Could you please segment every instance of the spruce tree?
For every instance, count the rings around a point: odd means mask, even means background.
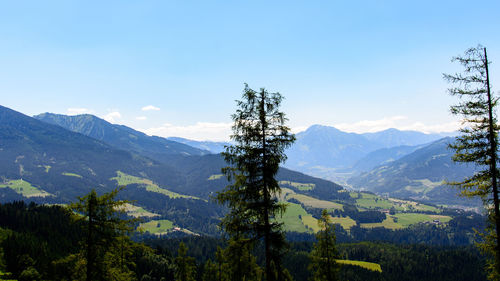
[[[498,187],[498,178],[499,174],[497,166],[498,158],[498,128],[496,114],[498,98],[493,96],[490,83],[489,64],[486,48],[479,46],[467,50],[463,56],[455,57],[452,61],[458,61],[464,68],[463,72],[452,75],[445,74],[443,78],[456,85],[448,90],[450,94],[459,98],[461,102],[450,107],[452,113],[463,117],[462,122],[463,126],[460,130],[461,134],[450,147],[455,150],[454,161],[474,164],[481,170],[460,182],[450,183],[460,188],[463,195],[471,197],[481,197],[488,212],[490,224],[482,248],[493,255],[494,259],[489,263],[490,279],[497,281],[500,277],[500,217]]]
[[[284,113],[279,111],[283,97],[278,93],[269,93],[263,88],[258,92],[251,89],[245,84],[242,100],[237,101],[237,112],[231,116],[234,122],[232,139],[236,144],[227,147],[223,155],[230,166],[223,169],[223,173],[227,176],[231,184],[218,194],[217,198],[220,203],[225,204],[230,208],[230,212],[224,219],[222,224],[228,234],[245,238],[250,238],[254,241],[263,240],[265,251],[265,273],[266,281],[275,281],[272,265],[273,263],[277,271],[281,272],[281,257],[285,244],[282,223],[278,222],[277,218],[285,209],[285,205],[278,202],[276,196],[281,190],[275,177],[279,168],[279,164],[286,160],[285,149],[289,147],[295,139],[289,128],[284,124],[287,120]],[[278,279],[282,280],[282,274],[278,274]]]
[[[134,220],[123,219],[124,205],[130,201],[123,200],[116,200],[115,198],[120,189],[116,189],[99,197],[94,189],[84,197],[78,197],[79,202],[70,204],[70,208],[81,215],[79,221],[83,222],[86,239],[83,242],[86,265],[86,281],[107,280],[106,276],[112,274],[116,276],[120,275],[131,276],[130,265],[126,266],[125,255],[121,255],[120,263],[115,265],[111,259],[115,258],[113,252],[119,249],[126,249],[118,247],[130,247],[130,241],[124,234],[132,231],[132,224]]]
[[[176,270],[175,271],[175,281],[192,281],[196,280],[196,269],[195,258],[187,256],[187,248],[183,242],[180,242],[178,250],[178,255],[175,259]]]
[[[318,224],[321,230],[316,234],[317,242],[314,244],[313,249],[310,255],[311,262],[308,269],[313,273],[312,281],[334,281],[338,280],[338,276],[337,276],[340,266],[336,261],[339,256],[336,246],[336,242],[335,227],[332,223],[329,215],[327,211],[323,209],[321,217],[318,221]]]

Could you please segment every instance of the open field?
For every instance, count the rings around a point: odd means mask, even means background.
[[[166,233],[174,228],[173,222],[169,220],[152,220],[150,221],[145,223],[141,223],[138,228],[139,229],[143,231],[148,232],[152,234],[162,234]]]
[[[396,229],[400,229],[404,227],[400,224],[395,222],[393,218],[389,216],[387,216],[385,220],[380,223],[361,223],[360,226],[364,228],[370,228],[383,227],[389,229],[395,230]]]
[[[394,204],[389,200],[372,194],[366,193],[359,193],[359,197],[357,197],[356,201],[356,205],[363,208],[368,209],[373,209],[377,208],[384,209],[389,209],[393,207],[397,210],[403,210],[403,208]]]
[[[124,210],[129,216],[137,218],[142,217],[146,217],[150,218],[159,216],[159,214],[153,213],[148,211],[141,207],[132,205],[133,204],[126,203],[124,207]]]
[[[301,205],[293,203],[287,203],[288,205],[286,211],[281,218],[281,220],[284,224],[285,231],[305,232],[309,232],[309,230],[304,223],[302,218],[304,217],[308,227],[313,229],[317,228],[317,223],[312,220],[316,220],[303,209]]]
[[[315,188],[315,184],[311,183],[301,183],[289,181],[279,181],[279,185],[285,185],[290,186],[302,191],[307,191],[311,190]]]
[[[423,204],[413,201],[391,198],[384,198],[373,194],[367,193],[362,192],[362,193],[351,192],[350,195],[352,198],[356,198],[356,205],[361,208],[368,209],[389,209],[393,208],[397,211],[410,211],[414,210],[419,211],[426,211],[438,213],[442,211],[440,209],[433,206]]]
[[[33,186],[28,182],[21,179],[17,180],[13,180],[7,181],[8,182],[1,184],[0,182],[0,188],[9,188],[13,190],[17,193],[22,195],[23,196],[28,198],[33,197],[43,197],[52,196],[51,194],[38,188]]]
[[[80,178],[82,178],[82,176],[74,173],[63,172],[62,175],[67,176],[75,177]]]
[[[349,217],[330,217],[333,224],[340,224],[345,230],[349,230],[352,226],[356,225],[356,222],[352,219]]]
[[[44,168],[46,173],[48,173],[50,171],[51,167],[52,166],[46,165],[39,165],[36,167]]]
[[[215,175],[211,175],[207,180],[217,180],[223,177],[223,174],[213,174]]]
[[[437,187],[445,184],[445,181],[433,182],[428,179],[424,179],[420,180],[413,180],[410,185],[407,186],[403,189],[410,191],[420,194],[425,194],[431,191]]]
[[[357,266],[370,270],[379,272],[383,272],[382,271],[380,264],[362,261],[344,260],[336,260],[337,263],[341,264],[345,264]]]
[[[437,215],[432,215],[413,213],[398,213],[400,214],[395,214],[393,217],[397,218],[397,223],[404,227],[407,227],[413,224],[415,224],[425,222],[431,222],[434,220],[438,220],[443,223],[447,222],[451,220],[451,217],[447,216]]]
[[[412,201],[405,200],[392,198],[387,199],[403,209],[403,211],[408,211],[414,209],[414,210],[423,211],[428,211],[438,213],[442,212],[441,211],[440,209],[433,206],[423,204]]]
[[[326,209],[334,209],[343,210],[343,205],[338,203],[317,199],[306,195],[300,194],[288,194],[286,198],[288,199],[292,199],[292,198],[297,200],[306,206],[317,208]]]
[[[119,186],[124,186],[132,184],[137,184],[145,188],[147,191],[159,193],[167,196],[171,198],[184,198],[199,199],[201,198],[186,195],[182,195],[160,187],[156,184],[151,181],[151,180],[133,176],[124,173],[120,171],[117,171],[117,177],[110,178],[112,180],[116,180]]]

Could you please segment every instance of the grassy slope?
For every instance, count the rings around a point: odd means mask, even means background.
[[[150,217],[148,218],[159,216],[161,215],[154,213],[148,211],[141,207],[126,203],[124,207],[124,210],[129,216],[137,218],[142,217]]]
[[[44,197],[51,196],[51,194],[44,191],[38,188],[33,186],[28,182],[21,179],[17,180],[12,180],[8,181],[4,184],[0,184],[0,188],[9,188],[13,190],[17,193],[22,195],[23,196],[28,198],[33,197]]]
[[[290,186],[295,188],[301,191],[306,191],[313,190],[316,186],[315,184],[311,183],[301,183],[290,181],[279,181],[280,186],[281,185]]]
[[[144,223],[139,224],[139,229],[144,230],[142,231],[148,232],[152,234],[157,234],[166,233],[170,230],[174,228],[173,222],[169,220],[151,220],[151,221]]]
[[[117,176],[110,179],[117,181],[119,186],[124,186],[132,184],[137,184],[143,187],[148,191],[163,194],[172,198],[182,198],[201,199],[197,197],[179,194],[166,189],[160,187],[148,179],[132,176],[124,173],[120,171],[117,171]]]
[[[451,217],[447,216],[436,215],[432,215],[413,213],[400,213],[393,216],[397,218],[397,223],[403,227],[407,227],[410,225],[423,222],[431,222],[434,220],[438,220],[441,222],[447,222],[451,220]]]
[[[345,264],[357,266],[370,270],[379,272],[383,272],[382,271],[380,264],[362,261],[344,260],[336,260],[337,263],[341,264]]]
[[[75,177],[79,178],[83,178],[81,175],[73,173],[65,172],[63,172],[62,175]]]

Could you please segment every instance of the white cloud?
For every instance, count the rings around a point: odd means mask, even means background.
[[[299,126],[295,127],[292,127],[291,130],[292,133],[296,134],[303,131],[307,130],[308,126]]]
[[[67,114],[70,115],[90,114],[94,113],[93,112],[93,111],[86,108],[68,108],[67,110]]]
[[[141,107],[143,108],[140,110],[145,111],[158,111],[161,109],[152,105],[148,105],[148,106]]]
[[[406,126],[402,126],[397,129],[404,130],[409,130],[420,131],[426,133],[430,133],[451,132],[456,131],[461,127],[461,123],[457,121],[455,122],[451,122],[439,124],[430,125],[426,125],[420,122],[416,122],[412,124]]]
[[[177,126],[172,124],[166,123],[159,127],[145,129],[141,130],[148,135],[155,135],[165,137],[173,137],[173,136],[186,138],[196,140],[202,140],[225,141],[229,140],[229,137],[232,133],[231,129],[232,123],[219,123],[201,122],[197,122],[196,124],[184,126]]]
[[[456,131],[460,126],[460,122],[456,121],[452,122],[437,124],[433,124],[431,125],[420,122],[416,122],[410,123],[406,116],[393,116],[375,120],[364,120],[352,123],[344,123],[332,125],[335,127],[343,131],[350,132],[361,133],[372,132],[376,132],[384,130],[391,128],[395,128],[399,130],[409,130],[418,131],[426,133],[430,133],[449,132]]]
[[[121,119],[122,116],[121,115],[118,111],[114,111],[105,115],[103,118],[104,119],[109,122],[111,123],[115,123],[116,121],[116,119]]]
[[[140,116],[136,117],[136,120],[145,120],[148,118],[145,116]]]

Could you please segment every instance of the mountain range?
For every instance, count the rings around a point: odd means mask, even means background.
[[[385,162],[368,171],[352,177],[346,182],[357,189],[363,189],[400,198],[411,198],[417,200],[439,204],[455,204],[478,205],[481,203],[477,200],[464,200],[457,197],[457,190],[445,182],[462,181],[464,177],[473,175],[479,168],[474,165],[470,165],[452,162],[452,155],[455,153],[447,146],[455,140],[449,136],[436,141],[424,146],[406,148],[414,151],[393,161]]]
[[[225,209],[216,204],[209,198],[229,183],[221,174],[221,168],[226,165],[221,155],[209,153],[183,144],[157,137],[151,137],[124,126],[113,125],[97,117],[85,115],[72,117],[44,114],[33,118],[7,108],[0,106],[0,203],[15,200],[29,200],[41,203],[68,203],[94,189],[99,193],[107,192],[119,186],[127,186],[120,193],[120,197],[135,200],[134,205],[150,215],[159,216],[173,221],[175,225],[200,233],[211,234],[218,232],[218,222]],[[349,200],[349,195],[343,191],[342,187],[331,182],[282,168],[277,175],[278,180],[289,184],[290,188],[301,194],[329,200]],[[306,183],[315,187],[305,190],[290,183]],[[49,120],[50,124],[38,119]],[[158,150],[156,156],[153,149]]]

